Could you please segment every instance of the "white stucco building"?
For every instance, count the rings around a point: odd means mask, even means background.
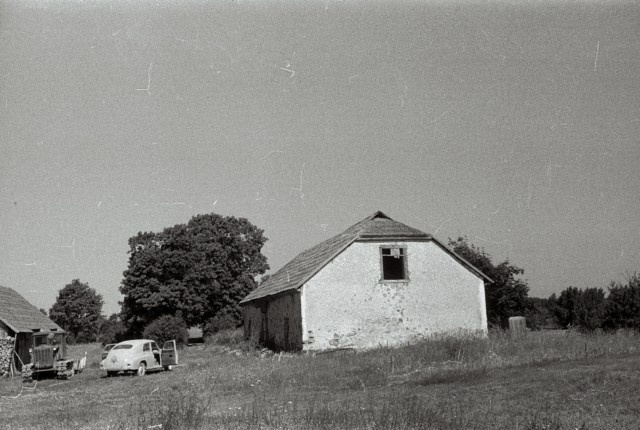
[[[246,336],[277,350],[321,350],[347,347],[366,348],[407,343],[435,333],[463,330],[487,333],[487,323],[484,286],[491,280],[432,236],[393,220],[381,212],[377,212],[343,232],[301,253],[261,284],[240,303],[244,309],[244,328]]]

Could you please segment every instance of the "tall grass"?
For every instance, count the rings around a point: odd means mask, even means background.
[[[22,391],[20,380],[0,380],[0,428],[95,429],[271,429],[279,428],[394,429],[403,428],[456,429],[556,429],[637,428],[640,412],[634,400],[623,410],[618,404],[634,398],[640,379],[640,366],[637,361],[640,336],[630,331],[614,335],[567,332],[531,332],[517,340],[502,332],[495,332],[483,339],[464,332],[438,336],[399,348],[381,348],[365,351],[339,351],[327,353],[274,354],[243,342],[239,332],[217,333],[209,343],[180,351],[182,365],[177,370],[143,377],[100,378],[100,345],[75,345],[69,348],[71,358],[88,353],[87,370],[69,381],[39,381],[36,389]],[[605,356],[624,363],[607,371],[602,370]],[[569,405],[564,412],[558,411],[557,404],[575,400],[577,409]],[[576,359],[588,370],[576,371],[574,362],[561,362]],[[537,399],[550,385],[550,399]],[[487,404],[493,397],[492,413],[487,413]],[[612,414],[622,421],[608,422]],[[583,422],[584,413],[592,420]]]
[[[242,343],[233,334],[225,334],[219,343],[209,344],[192,358],[188,371],[175,381],[170,395],[146,397],[119,419],[111,423],[112,428],[153,428],[162,424],[162,429],[189,428],[304,428],[377,429],[422,428],[448,429],[501,427],[496,423],[490,426],[491,417],[478,418],[452,406],[444,407],[412,394],[415,388],[441,384],[471,384],[509,368],[540,366],[550,362],[616,356],[636,352],[640,338],[634,332],[622,332],[616,335],[563,332],[552,333],[532,332],[521,338],[511,338],[508,333],[495,332],[485,339],[465,333],[437,336],[417,344],[398,348],[382,348],[360,352],[344,351],[321,354],[269,354]],[[563,428],[556,418],[534,412],[522,418],[519,428],[532,429]]]

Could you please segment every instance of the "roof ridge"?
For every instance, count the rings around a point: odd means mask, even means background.
[[[351,244],[360,238],[381,237],[404,237],[427,238],[432,236],[394,220],[381,211],[376,211],[371,215],[352,225],[345,230],[301,252],[272,275],[244,298],[240,303],[245,303],[263,297],[277,294],[285,291],[299,288]],[[364,234],[369,228],[376,230],[375,219],[386,219],[390,224],[385,224],[376,236]]]
[[[344,234],[353,228],[359,225],[361,225],[364,227],[365,224],[377,218],[384,218],[388,219],[392,219],[389,217],[381,211],[376,211],[376,212],[369,216],[357,222],[349,227],[345,230],[344,230],[342,234]]]
[[[354,242],[359,240],[366,241],[388,241],[401,240],[432,241],[477,275],[491,282],[489,278],[480,271],[429,234],[394,220],[379,210],[373,214],[354,224],[345,230],[299,253],[244,298],[240,304],[289,291],[298,289],[321,270]]]
[[[397,226],[401,226],[405,232],[396,232],[394,235],[398,237],[419,237],[428,238],[433,236],[430,234],[409,226],[403,223],[393,219],[387,217],[388,220],[393,222],[393,224],[397,229]],[[376,235],[376,233],[365,233],[364,234],[360,233],[360,237],[365,238],[369,238],[381,236],[379,231]]]

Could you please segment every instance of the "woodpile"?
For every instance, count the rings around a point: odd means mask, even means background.
[[[23,381],[23,383],[29,383],[33,382],[33,375],[32,364],[25,364],[27,365],[23,365],[22,369],[21,374]]]
[[[73,360],[60,360],[55,363],[55,367],[56,377],[59,379],[67,379],[71,378],[74,374],[74,364]]]
[[[14,339],[11,337],[8,337],[0,339],[0,377],[10,373],[11,369],[11,360],[14,348]]]
[[[75,373],[74,368],[74,360],[59,360],[54,364],[53,371],[55,375],[58,379],[68,379],[72,377]],[[29,383],[33,382],[34,376],[33,367],[33,363],[23,365],[21,375],[24,383]]]

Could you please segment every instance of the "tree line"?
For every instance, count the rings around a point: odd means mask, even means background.
[[[601,288],[589,288],[581,289],[574,287],[569,287],[562,291],[559,295],[553,294],[548,298],[530,298],[525,314],[531,327],[535,329],[540,328],[573,328],[583,331],[593,331],[599,329],[610,331],[621,329],[627,329],[640,330],[640,274],[628,275],[625,283],[613,282],[608,286],[608,294]]]
[[[491,327],[507,329],[509,316],[525,316],[529,329],[564,329],[571,328],[583,331],[629,329],[640,330],[640,274],[627,275],[626,283],[611,282],[606,293],[602,288],[584,288],[568,287],[558,295],[554,293],[548,298],[528,297],[529,288],[526,280],[522,279],[524,270],[505,261],[495,265],[491,257],[483,249],[470,244],[467,238],[460,237],[455,240],[450,239],[448,246],[492,279],[493,283],[485,287],[488,320]]]
[[[244,218],[208,214],[194,216],[189,222],[166,228],[160,232],[140,232],[129,239],[129,259],[119,290],[123,296],[120,312],[106,317],[102,314],[103,298],[86,283],[76,279],[59,291],[58,296],[48,316],[68,332],[70,342],[94,342],[111,343],[129,338],[145,337],[161,341],[170,337],[186,342],[187,327],[200,327],[206,335],[228,328],[235,328],[241,324],[240,301],[257,286],[256,279],[269,269],[266,258],[261,251],[266,241],[263,231]],[[471,244],[465,236],[448,240],[448,246],[458,255],[488,276],[493,282],[485,286],[488,324],[494,328],[507,328],[509,317],[524,315],[530,328],[578,328],[584,330],[630,328],[640,330],[640,276],[629,276],[627,284],[611,283],[608,296],[599,288],[578,289],[571,287],[546,299],[528,297],[529,287],[522,269],[506,260],[497,264],[483,249]]]

